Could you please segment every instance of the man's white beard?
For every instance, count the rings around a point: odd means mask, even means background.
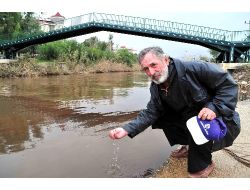
[[[160,78],[156,80],[153,79],[153,77],[151,77],[152,81],[157,84],[160,84],[166,81],[168,77],[168,66],[166,65],[161,74]]]

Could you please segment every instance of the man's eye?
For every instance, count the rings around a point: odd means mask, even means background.
[[[153,63],[152,62],[151,67],[155,67],[156,65],[157,64]]]

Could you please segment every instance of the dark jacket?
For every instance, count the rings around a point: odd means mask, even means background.
[[[234,140],[240,132],[240,120],[239,115],[235,110],[238,93],[238,87],[229,73],[224,72],[215,64],[199,62],[183,62],[176,59],[172,59],[174,65],[177,72],[178,82],[180,89],[181,96],[175,95],[178,97],[183,97],[189,109],[194,109],[206,107],[214,111],[217,117],[222,117],[227,126],[228,130],[226,135],[222,140],[213,142],[213,149],[214,151],[222,149],[224,147],[231,146]],[[122,127],[129,133],[129,137],[133,138],[135,136],[146,129],[148,127],[152,125],[152,128],[162,128],[162,120],[168,116],[162,117],[168,108],[162,103],[159,94],[158,85],[152,82],[150,88],[151,98],[146,109],[141,111],[135,119]],[[192,115],[186,115],[185,120]]]

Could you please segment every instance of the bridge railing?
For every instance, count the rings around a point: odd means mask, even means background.
[[[96,22],[101,23],[114,25],[118,26],[135,27],[138,29],[150,30],[154,30],[160,32],[170,32],[178,34],[194,36],[199,37],[208,38],[216,40],[231,41],[229,42],[240,41],[250,41],[249,37],[250,35],[250,31],[231,31],[201,26],[188,24],[168,21],[152,19],[137,17],[110,14],[100,13],[91,13],[92,22]]]
[[[98,13],[94,13],[94,18],[93,22],[103,23],[108,24],[120,26],[133,27],[135,27],[139,29],[150,30],[154,30],[160,32],[170,32],[178,34],[190,35],[193,36],[210,38],[220,40],[228,40],[229,42],[230,31],[223,30],[212,28],[193,25],[174,22],[160,20],[152,19],[137,17],[118,15],[110,14]]]
[[[62,28],[65,27],[69,27],[78,25],[88,23],[93,22],[93,13],[88,13],[90,14],[86,14],[79,16],[75,17],[64,20],[64,26],[63,24]]]
[[[236,42],[236,41],[245,42],[250,42],[250,30],[246,30],[244,31],[234,31],[231,33],[233,41]]]
[[[17,34],[14,36],[12,36],[8,34],[0,35],[0,43],[5,43],[15,40],[19,40],[24,39],[31,36],[35,36],[46,33],[42,31],[38,31],[36,32],[32,32],[34,33],[27,32],[19,34]]]

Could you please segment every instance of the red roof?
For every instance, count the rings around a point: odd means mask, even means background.
[[[58,12],[54,15],[50,17],[65,17],[63,16]]]

